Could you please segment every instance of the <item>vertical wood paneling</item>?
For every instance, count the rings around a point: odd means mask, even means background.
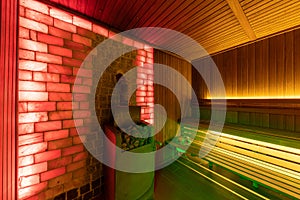
[[[10,1],[1,1],[0,6],[1,11],[0,14],[1,21],[0,28],[1,35],[0,52],[0,199],[7,200],[17,199],[16,192],[16,166],[17,168],[16,155],[17,150],[16,147],[16,107],[17,97],[16,93],[17,81],[17,72],[16,74],[17,67],[17,0],[12,0]]]
[[[212,56],[213,59],[218,68],[223,79],[227,95],[230,98],[249,97],[253,98],[258,97],[283,97],[300,96],[300,68],[300,30],[295,30],[279,35],[225,52]],[[202,97],[209,96],[208,92],[203,84],[197,85],[197,81],[201,79],[201,76],[197,75],[193,75],[193,86],[197,88],[197,90],[208,94],[198,94],[198,97]],[[214,79],[212,76],[212,83]],[[203,58],[204,61],[207,58]]]
[[[177,120],[180,119],[181,112],[189,112],[189,110],[185,110],[186,106],[191,104],[191,89],[183,87],[179,82],[174,79],[176,78],[169,75],[170,74],[165,74],[155,70],[155,74],[161,73],[160,75],[171,81],[175,88],[179,89],[181,101],[185,102],[186,105],[181,106],[184,110],[180,110],[179,102],[175,95],[168,89],[164,87],[159,85],[155,85],[154,93],[155,99],[155,104],[159,104],[163,106],[166,110],[168,115],[168,119],[162,130],[156,136],[156,140],[161,141],[159,142],[164,142],[172,138],[176,135],[178,127],[177,124]],[[176,70],[183,76],[186,78],[189,83],[191,83],[192,75],[192,68],[190,63],[181,59],[177,57],[155,49],[154,54],[154,59],[155,63],[163,64]],[[161,123],[159,120],[157,123]],[[199,88],[199,86],[195,86]]]

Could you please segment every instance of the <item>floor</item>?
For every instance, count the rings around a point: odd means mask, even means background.
[[[209,172],[199,168],[196,171],[192,170],[182,162],[179,160],[165,168],[156,172],[155,189],[155,200],[164,200],[168,199],[177,200],[202,200],[228,199],[232,200],[237,199],[262,199],[258,197],[231,183],[221,179],[217,176]],[[212,180],[217,181],[217,183],[212,181]]]

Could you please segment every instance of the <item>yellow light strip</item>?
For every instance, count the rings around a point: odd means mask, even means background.
[[[299,99],[300,101],[300,96],[228,96],[224,97],[207,97],[207,99]]]

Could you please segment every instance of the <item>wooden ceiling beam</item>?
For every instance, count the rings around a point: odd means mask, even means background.
[[[240,24],[249,38],[251,40],[255,40],[257,38],[248,20],[248,19],[245,14],[238,0],[226,0],[229,6],[238,20]]]

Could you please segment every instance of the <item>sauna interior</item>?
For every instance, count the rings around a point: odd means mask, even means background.
[[[4,0],[0,4],[1,31],[0,57],[0,200],[148,200],[251,199],[300,199],[300,0],[166,0]]]

